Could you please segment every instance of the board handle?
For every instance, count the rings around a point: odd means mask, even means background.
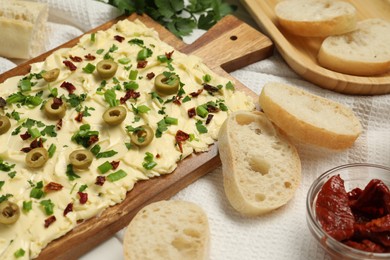
[[[273,44],[271,40],[255,29],[232,15],[228,15],[223,18],[214,26],[203,35],[190,45],[185,46],[182,51],[186,53],[190,53],[202,58],[204,63],[212,69],[216,69],[221,68],[227,72],[233,71],[237,69],[266,58],[273,54]]]

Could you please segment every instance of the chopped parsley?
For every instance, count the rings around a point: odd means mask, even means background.
[[[42,205],[45,211],[45,214],[49,216],[53,214],[54,212],[54,206],[55,206],[50,199],[46,200],[42,200],[40,203],[40,205]]]
[[[31,191],[30,192],[30,197],[33,198],[38,199],[42,198],[45,194],[43,190],[43,182],[41,181],[39,181],[36,185],[32,184],[32,183],[30,184],[34,186],[33,187]]]
[[[80,176],[75,173],[73,169],[73,165],[72,164],[68,164],[66,170],[66,174],[69,180],[73,181],[74,180],[77,178],[80,178]]]
[[[28,212],[32,209],[32,202],[31,200],[29,201],[23,201],[23,203],[22,207],[23,211],[27,213]]]
[[[18,250],[14,252],[14,257],[17,258],[23,257],[25,254],[25,250],[24,250],[21,248],[18,249]]]
[[[81,145],[86,148],[88,148],[93,142],[94,144],[94,139],[98,139],[99,133],[100,132],[96,131],[90,130],[90,125],[88,124],[84,124],[79,127],[79,131],[75,132],[71,138],[71,140]]]
[[[198,120],[196,123],[196,127],[199,133],[202,134],[207,133],[208,131],[208,130],[203,124],[201,120]]]

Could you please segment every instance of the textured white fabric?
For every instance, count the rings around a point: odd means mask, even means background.
[[[209,218],[211,231],[211,241],[210,258],[216,260],[239,259],[245,260],[258,259],[296,260],[305,259],[330,259],[316,243],[309,232],[306,222],[306,208],[305,203],[307,191],[315,178],[325,171],[336,166],[348,163],[367,162],[390,166],[390,95],[372,96],[353,96],[343,95],[320,88],[304,80],[296,74],[288,67],[276,51],[272,57],[238,70],[232,73],[234,77],[256,93],[260,93],[262,86],[269,81],[275,81],[286,82],[300,87],[313,93],[339,102],[351,107],[360,119],[363,126],[363,132],[352,148],[341,152],[332,152],[318,149],[302,144],[296,144],[302,161],[302,182],[293,199],[285,206],[267,215],[254,218],[243,217],[233,210],[226,199],[223,188],[221,167],[219,167],[177,194],[171,199],[181,199],[195,202],[205,210]],[[50,14],[48,26],[50,34],[46,47],[47,51],[121,14],[116,9],[103,3],[91,0],[33,0],[47,3],[50,7]],[[112,259],[122,259],[122,254],[118,252],[112,255],[112,250],[121,250],[104,243],[95,250],[81,259],[107,259],[107,254]],[[19,61],[9,61],[0,57],[0,73],[15,66]],[[203,31],[197,31],[185,40],[192,41],[201,35]],[[251,21],[249,16],[242,8],[240,14],[245,21]],[[121,241],[123,234],[123,230],[114,237]],[[228,1],[239,5],[238,1]]]

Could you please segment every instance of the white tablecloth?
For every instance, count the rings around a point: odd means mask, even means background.
[[[316,177],[325,171],[341,164],[363,162],[375,163],[390,166],[390,95],[374,96],[349,96],[336,93],[323,89],[302,79],[289,68],[276,51],[272,57],[230,73],[238,80],[258,94],[265,82],[272,81],[286,82],[297,86],[316,94],[339,102],[351,107],[360,119],[363,126],[363,133],[352,148],[341,152],[333,152],[319,149],[303,144],[297,144],[302,163],[302,181],[293,199],[285,206],[267,215],[254,218],[243,217],[233,210],[227,201],[223,189],[221,168],[216,169],[177,194],[172,199],[188,200],[197,203],[206,211],[210,222],[211,234],[211,241],[210,258],[215,260],[238,259],[248,260],[253,259],[284,259],[288,260],[301,259],[329,259],[322,249],[318,246],[308,230],[305,217],[306,211],[305,201],[307,192],[311,184]],[[118,10],[106,4],[91,0],[33,0],[48,3],[50,9],[48,29],[50,30],[50,36],[45,49],[49,50],[119,15]],[[122,247],[123,229],[110,239],[82,257],[83,260],[94,260],[103,259],[118,260],[123,259]],[[248,22],[258,28],[248,14],[237,1],[229,1],[238,5],[239,9],[236,15],[243,20]],[[0,57],[0,73],[12,68],[22,61],[10,61]],[[196,31],[189,37],[184,40],[189,43],[201,35],[203,31]]]

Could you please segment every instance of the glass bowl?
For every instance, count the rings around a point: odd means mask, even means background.
[[[307,214],[306,217],[308,226],[311,232],[317,241],[333,259],[346,259],[351,260],[374,259],[379,260],[390,259],[390,253],[373,253],[355,249],[344,244],[330,237],[322,228],[316,216],[315,207],[317,196],[323,185],[329,178],[335,175],[340,175],[341,179],[343,179],[346,191],[348,192],[357,187],[362,189],[373,179],[380,179],[390,188],[390,168],[388,167],[377,165],[360,163],[358,164],[350,164],[339,166],[329,170],[318,177],[311,186],[308,192],[306,203]]]

